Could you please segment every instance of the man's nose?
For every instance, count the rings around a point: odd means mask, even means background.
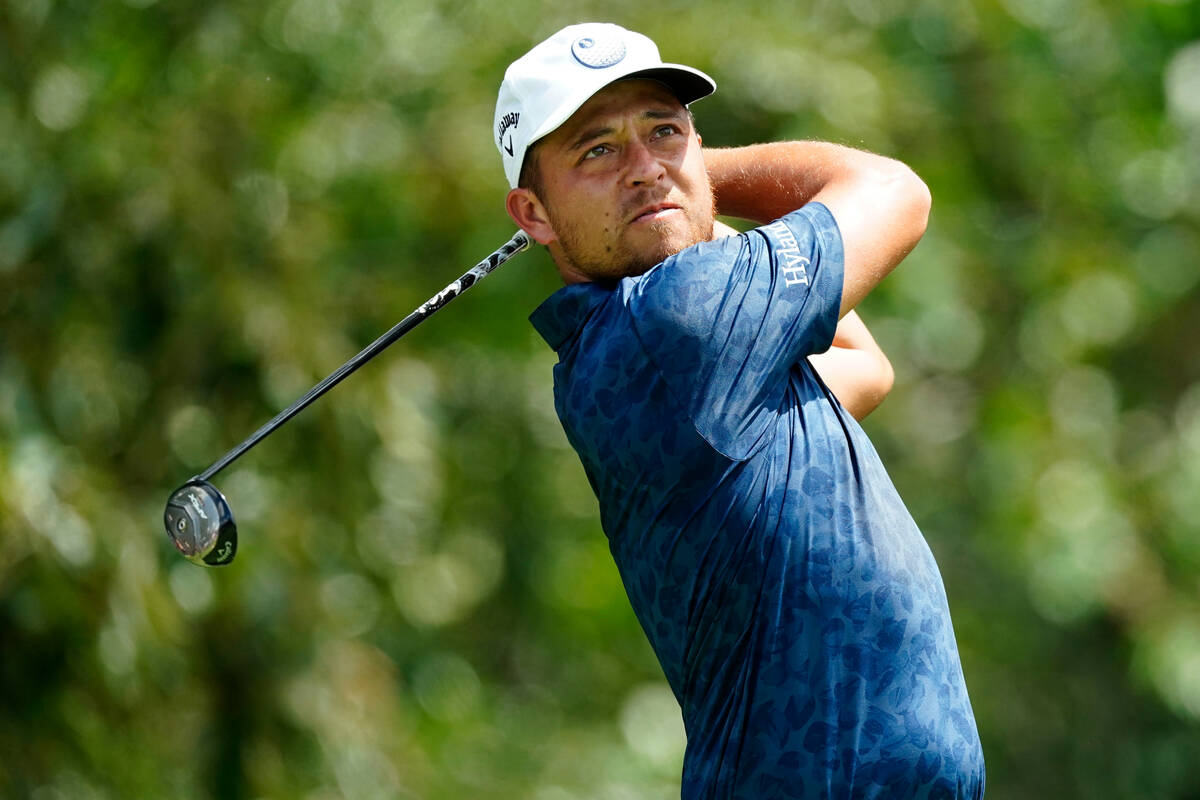
[[[643,186],[653,184],[661,180],[665,173],[665,167],[646,144],[641,141],[634,141],[629,144],[626,151],[627,164],[626,171],[626,179],[630,186]]]

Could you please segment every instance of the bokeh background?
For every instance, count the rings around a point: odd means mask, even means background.
[[[922,245],[860,308],[897,367],[896,389],[866,425],[940,562],[988,762],[990,798],[1200,798],[1200,2],[1092,0],[854,0],[594,2],[351,0],[0,0],[0,796],[16,798],[507,798],[625,800],[677,797],[683,742],[678,710],[622,592],[586,480],[552,413],[550,353],[525,318],[559,284],[543,251],[521,256],[406,338],[219,477],[243,533],[238,561],[217,571],[192,566],[173,553],[160,525],[166,495],[511,235],[490,121],[503,66],[564,23],[612,20],[651,34],[666,56],[709,71],[721,89],[693,108],[708,145],[820,137],[895,156],[914,166],[934,193],[932,222]]]

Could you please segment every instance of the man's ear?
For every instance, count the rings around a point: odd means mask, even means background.
[[[540,244],[547,245],[556,240],[556,237],[544,207],[535,193],[527,188],[518,187],[510,190],[506,198],[506,210],[517,225]]]

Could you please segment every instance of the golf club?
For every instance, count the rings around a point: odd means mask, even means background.
[[[237,532],[233,514],[225,497],[209,480],[275,430],[434,313],[507,261],[530,246],[531,239],[519,230],[510,240],[427,301],[264,425],[204,471],[189,480],[169,496],[164,514],[166,532],[179,552],[193,563],[210,566],[226,565],[232,561],[237,549]]]

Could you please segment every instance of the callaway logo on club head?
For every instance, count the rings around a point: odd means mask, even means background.
[[[498,125],[498,141],[510,157],[514,154],[514,151],[511,134],[506,145],[504,142],[504,136],[510,127],[514,128],[518,125],[520,116],[519,112],[507,112],[501,119]]]
[[[626,48],[624,42],[618,38],[609,37],[585,36],[579,38],[572,44],[571,51],[576,60],[585,66],[595,69],[607,68],[620,62],[626,56]]]

